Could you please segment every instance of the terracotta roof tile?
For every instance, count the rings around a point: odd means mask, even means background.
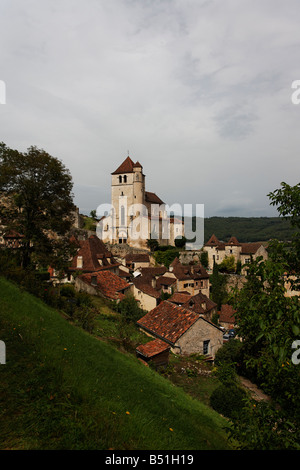
[[[123,298],[124,296],[122,292],[130,287],[130,284],[123,279],[118,276],[110,271],[96,271],[98,272],[86,273],[78,276],[82,281],[96,288],[106,297],[113,299]],[[94,285],[96,280],[97,285]]]
[[[219,320],[220,322],[233,323],[235,322],[235,316],[236,310],[234,310],[232,306],[228,304],[224,304],[221,306],[221,310],[219,313]]]
[[[165,340],[173,344],[199,319],[199,316],[193,312],[168,301],[162,301],[159,305],[149,312],[136,323],[143,328]]]
[[[200,292],[200,293],[190,297],[182,306],[191,310],[198,314],[205,314],[211,311],[212,309],[217,307],[217,304],[207,297],[207,296]]]
[[[181,264],[181,263],[176,262],[172,267],[172,272],[176,277],[179,280],[195,279],[193,280],[201,279],[208,279],[209,277],[208,273],[202,265],[190,265],[186,266]]]
[[[150,259],[149,254],[145,253],[130,253],[129,255],[128,253],[125,257],[126,262],[150,262]]]
[[[139,352],[144,356],[150,358],[165,351],[170,349],[170,346],[165,342],[159,339],[154,339],[156,340],[151,341],[146,344],[138,346],[136,349]]]
[[[143,292],[148,295],[157,299],[161,298],[160,297],[160,292],[153,287],[143,278],[143,276],[139,277],[137,277],[133,279],[133,283],[137,289],[141,290]]]
[[[127,173],[133,173],[134,162],[133,162],[129,156],[128,156],[116,170],[112,173],[111,173],[112,175],[116,174]]]
[[[73,271],[76,270],[80,270],[84,272],[92,272],[119,266],[121,264],[116,262],[112,255],[107,249],[103,241],[99,239],[96,235],[93,235],[86,240],[80,242],[80,248],[77,253],[74,257],[71,263],[69,270]],[[77,265],[78,256],[82,256],[82,261],[83,263],[82,268],[78,268]],[[98,262],[102,259],[102,265]]]
[[[253,242],[255,243],[241,243],[242,248],[241,253],[242,254],[255,254],[258,249],[262,246],[262,244],[258,242]]]
[[[183,304],[189,300],[192,296],[188,293],[179,292],[175,292],[168,300],[171,302],[178,304]]]
[[[145,201],[154,204],[164,204],[164,203],[155,193],[151,192],[149,192],[145,191]]]

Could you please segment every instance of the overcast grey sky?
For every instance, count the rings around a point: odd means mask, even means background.
[[[110,202],[110,175],[129,154],[134,161],[140,161],[146,175],[146,190],[155,192],[168,204],[204,204],[206,216],[277,216],[276,210],[270,207],[267,195],[284,181],[292,185],[300,181],[300,106],[292,103],[292,81],[300,79],[300,0],[25,0],[0,0],[0,79],[6,83],[6,105],[0,104],[0,139],[10,147],[23,151],[33,144],[62,160],[73,176],[75,201],[83,214],[103,203]]]

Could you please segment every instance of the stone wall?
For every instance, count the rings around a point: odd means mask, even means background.
[[[179,255],[179,259],[181,263],[187,265],[191,262],[199,263],[200,261],[201,251],[197,250],[188,250],[186,251],[181,251]]]

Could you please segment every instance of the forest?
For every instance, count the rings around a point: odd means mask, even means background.
[[[212,217],[210,218],[205,218],[204,225],[204,243],[208,241],[212,234],[215,234],[220,241],[227,241],[231,236],[235,236],[239,242],[244,242],[267,241],[274,238],[278,240],[285,241],[291,240],[292,230],[289,221],[279,217]]]

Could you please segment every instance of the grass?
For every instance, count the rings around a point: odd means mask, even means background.
[[[57,311],[0,277],[0,339],[6,343],[6,365],[0,365],[0,449],[37,450],[79,449],[154,450],[172,450],[229,449],[225,427],[228,423],[221,416],[154,371],[140,363],[133,355],[124,354],[105,342],[99,340],[64,319]]]

